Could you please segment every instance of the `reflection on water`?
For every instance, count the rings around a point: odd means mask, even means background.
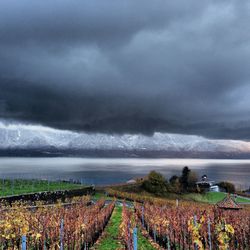
[[[0,159],[0,178],[30,178],[55,179],[74,179],[83,180],[89,184],[103,184],[120,183],[129,180],[129,179],[146,175],[149,171],[154,170],[158,171],[165,175],[168,178],[175,174],[180,175],[181,171],[184,166],[188,166],[200,175],[206,174],[211,179],[217,181],[225,180],[234,182],[237,186],[241,186],[243,188],[249,187],[250,183],[250,160],[233,160],[201,159],[128,159],[124,158],[120,159],[82,158],[13,158],[5,157]]]

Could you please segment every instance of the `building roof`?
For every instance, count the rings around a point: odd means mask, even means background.
[[[223,200],[219,201],[216,205],[218,208],[227,209],[241,209],[241,208],[237,203],[230,195],[229,193]]]
[[[135,181],[137,180],[131,179],[129,180],[125,183],[131,184],[132,182],[132,184],[137,182]]]

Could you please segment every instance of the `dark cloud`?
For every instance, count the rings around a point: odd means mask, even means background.
[[[0,118],[19,120],[26,122],[38,123],[64,129],[114,133],[140,133],[151,134],[155,131],[196,134],[219,138],[250,139],[250,67],[250,5],[248,1],[180,1],[116,1],[45,1],[11,0],[0,2]]]

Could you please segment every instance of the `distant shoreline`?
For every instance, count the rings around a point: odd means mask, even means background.
[[[235,159],[250,160],[250,153],[239,153],[217,152],[206,152],[178,151],[159,151],[137,150],[132,151],[118,150],[86,150],[64,149],[60,150],[52,148],[48,149],[0,149],[0,157],[53,157],[70,157],[93,158],[137,158],[160,159],[167,158],[172,159],[176,158],[183,159]]]

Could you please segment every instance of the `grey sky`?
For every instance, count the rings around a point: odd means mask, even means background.
[[[10,0],[0,2],[0,118],[42,124],[58,128],[96,132],[119,133],[141,133],[150,134],[155,131],[202,135],[218,138],[250,139],[250,4],[248,0],[236,1],[201,1],[195,0],[155,1],[124,1],[120,0],[100,1],[70,1],[62,0],[46,1]]]

